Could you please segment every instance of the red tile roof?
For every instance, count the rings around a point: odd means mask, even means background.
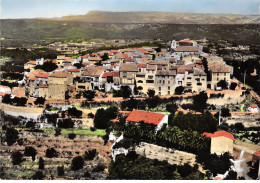
[[[0,92],[0,96],[4,96],[9,94],[10,95],[9,93],[4,93]]]
[[[68,72],[80,72],[80,69],[67,69]]]
[[[178,42],[183,43],[187,43],[191,44],[192,42],[189,40],[182,40]]]
[[[88,66],[88,63],[82,63],[83,66]]]
[[[104,74],[103,72],[102,78],[105,78],[109,76],[118,76],[120,74],[117,72],[105,72]]]
[[[138,64],[137,67],[140,68],[146,68],[146,64]]]
[[[251,105],[251,108],[258,108],[258,106],[256,105]]]
[[[35,77],[40,78],[48,78],[49,74],[50,73],[43,72],[41,72],[37,74],[36,73]]]
[[[260,151],[256,151],[253,155],[259,157],[260,157]]]
[[[52,77],[61,78],[65,78],[69,76],[69,73],[61,71],[59,72],[54,72],[49,76]]]
[[[126,119],[126,121],[135,122],[139,122],[144,121],[144,123],[158,125],[162,120],[165,116],[165,114],[156,113],[152,112],[142,111],[137,110],[133,110]]]
[[[85,55],[81,56],[81,58],[88,58],[90,56],[88,55]]]
[[[212,180],[223,180],[223,179],[219,177],[216,177]]]
[[[201,135],[205,136],[209,138],[212,138],[224,136],[232,140],[235,140],[232,134],[225,131],[216,131],[218,132],[214,132],[213,134],[205,132]]]
[[[32,65],[36,65],[36,61],[28,61],[27,63]]]

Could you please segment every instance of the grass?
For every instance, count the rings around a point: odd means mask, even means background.
[[[30,162],[29,160],[29,162],[25,161],[20,165],[29,166],[38,166],[38,162],[34,161]]]
[[[72,129],[62,129],[61,134],[62,135],[74,134],[78,135],[95,136],[104,136],[106,134],[105,130],[102,130],[98,129],[94,131],[92,131],[89,129],[82,129],[78,128],[74,128]],[[55,130],[51,128],[44,128],[42,129],[45,133],[50,134],[55,134]]]
[[[242,112],[246,112],[244,110],[244,104],[242,104],[240,108],[241,113]]]
[[[51,107],[50,110],[53,111],[58,111],[59,109],[55,107]]]

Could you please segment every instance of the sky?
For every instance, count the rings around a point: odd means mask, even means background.
[[[59,17],[69,15],[83,15],[93,10],[108,11],[152,11],[173,12],[196,13],[209,13],[232,14],[259,14],[259,4],[260,0],[0,0],[1,8],[1,19],[13,18],[28,18],[49,17],[47,18],[55,17]]]

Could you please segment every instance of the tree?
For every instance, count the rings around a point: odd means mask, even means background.
[[[46,157],[49,158],[57,157],[58,154],[57,153],[55,149],[53,148],[48,148],[46,151]]]
[[[238,123],[234,124],[234,127],[237,132],[244,131],[245,129],[244,125],[241,123]],[[251,135],[252,135],[252,134],[251,133]]]
[[[217,86],[222,88],[223,89],[227,89],[228,85],[228,83],[224,80],[220,80],[217,84]]]
[[[93,99],[95,96],[95,91],[89,90],[83,92],[83,97],[89,100],[93,100]]]
[[[68,133],[68,138],[72,140],[76,137],[76,134],[70,133],[69,135]]]
[[[199,95],[194,96],[193,101],[193,105],[195,109],[199,111],[203,111],[203,109],[205,109],[207,105],[207,103],[206,103],[208,98],[207,93],[201,92],[200,91]]]
[[[41,104],[39,105],[43,105],[45,103],[46,99],[42,97],[37,97],[36,101],[33,103],[36,105]]]
[[[42,171],[36,171],[34,175],[32,177],[33,180],[43,180],[45,176],[44,175]]]
[[[42,157],[40,157],[39,160],[38,165],[38,169],[44,169],[44,161]]]
[[[61,118],[58,122],[58,128],[73,128],[74,125],[74,121],[70,118],[66,119],[62,119],[61,121]]]
[[[26,128],[31,128],[32,130],[35,126],[35,123],[32,121],[28,121],[26,124]]]
[[[82,116],[82,111],[80,110],[78,110],[74,107],[70,108],[68,110],[68,115],[72,117],[79,118]]]
[[[184,89],[184,87],[183,86],[179,86],[175,88],[175,94],[177,95],[181,95],[183,93]]]
[[[12,128],[7,128],[6,130],[5,139],[8,145],[10,146],[14,144],[19,137],[18,135],[18,131],[15,129],[11,127]]]
[[[249,162],[248,163],[248,164],[250,168],[247,175],[253,179],[256,180],[258,177],[258,173],[259,169],[258,171],[259,166],[259,162],[260,161],[256,162],[252,165],[252,161],[251,161]]]
[[[128,86],[121,86],[120,90],[121,92],[122,97],[126,99],[127,98],[129,98],[131,96],[132,92],[131,88]]]
[[[57,175],[59,176],[63,176],[64,174],[64,166],[58,166],[57,169]]]
[[[235,90],[236,86],[237,88],[237,83],[232,82],[230,86],[231,91],[232,90]]]
[[[151,98],[155,96],[155,90],[151,89],[148,89],[147,95]]]
[[[11,100],[13,105],[15,104],[17,106],[25,106],[25,104],[26,104],[28,99],[24,97],[18,98],[20,97],[15,97]]]
[[[176,110],[177,112],[178,106],[177,105],[172,103],[173,104],[167,104],[166,106],[166,110],[171,113],[174,114],[175,114]]]
[[[102,61],[105,61],[109,59],[109,57],[107,53],[103,53],[105,54],[102,56],[101,55]]]
[[[55,134],[56,138],[57,136],[61,135],[61,129],[59,128],[55,128]]]
[[[229,171],[228,175],[223,179],[225,180],[237,180],[237,172],[236,172],[232,170],[230,171]]]
[[[37,153],[36,149],[30,146],[26,146],[28,147],[25,147],[24,155],[27,156],[31,156],[33,161],[35,160],[35,157]]]
[[[46,72],[51,72],[58,68],[58,67],[55,63],[49,62],[44,62],[44,64],[42,65],[37,65],[35,66],[35,70],[40,69],[44,70]]]
[[[221,108],[221,116],[224,117],[230,117],[231,116],[230,111],[228,108]]]
[[[7,94],[3,96],[2,103],[11,104],[11,95],[9,94]]]
[[[107,129],[109,125],[109,123],[111,119],[115,119],[117,117],[118,109],[116,106],[113,106],[106,109],[106,110],[102,108],[97,110],[94,120],[94,127],[100,129]]]
[[[20,165],[18,164],[22,163],[23,159],[22,160],[23,156],[19,151],[14,151],[13,153],[12,151],[11,157],[13,166],[14,165]]]
[[[92,149],[92,150],[85,151],[85,154],[83,156],[84,160],[92,160],[96,157],[94,156],[97,156],[98,152],[97,154],[96,149]]]
[[[82,169],[84,165],[84,159],[80,156],[76,156],[78,157],[73,158],[71,164],[71,170],[75,170],[73,171],[77,170]]]

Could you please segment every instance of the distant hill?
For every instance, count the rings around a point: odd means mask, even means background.
[[[260,16],[256,15],[246,15],[224,14],[196,14],[180,13],[158,12],[118,12],[96,11],[91,11],[85,15],[66,16],[59,18],[53,18],[50,20],[57,21],[69,21],[92,22],[97,22],[102,23],[100,22],[111,23],[161,23],[166,24],[164,23],[177,24],[260,24]]]
[[[48,44],[52,42],[65,40],[70,41],[89,40],[94,38],[111,39],[162,39],[166,41],[173,39],[181,39],[185,38],[196,39],[201,39],[205,37],[210,40],[226,40],[240,44],[258,44],[260,41],[260,17],[248,15],[214,15],[169,13],[151,12],[106,12],[92,11],[85,15],[75,16],[66,16],[61,18],[35,19],[0,19],[1,27],[1,38],[0,42],[2,46],[25,46],[33,44]]]

